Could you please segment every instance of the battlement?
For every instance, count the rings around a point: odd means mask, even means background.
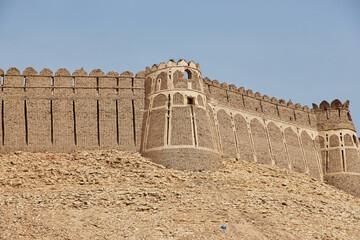
[[[212,98],[216,100],[217,104],[245,111],[249,111],[257,114],[267,119],[277,119],[288,123],[297,124],[311,128],[316,128],[316,119],[313,110],[306,106],[302,106],[298,103],[294,104],[290,99],[287,103],[283,98],[279,100],[275,97],[271,98],[258,92],[254,93],[252,89],[245,90],[243,87],[238,88],[233,84],[229,85],[225,82],[220,84],[219,80],[211,80],[208,78],[204,78],[203,81],[207,86],[205,88],[205,92],[209,98]]]
[[[196,63],[192,61],[187,62],[187,61],[183,59],[179,59],[176,63],[173,59],[170,59],[167,63],[163,62],[162,62],[159,64],[155,64],[151,67],[146,67],[145,73],[148,74],[152,72],[155,72],[159,70],[167,68],[180,67],[187,67],[192,68],[196,70],[200,71],[200,69],[199,64]]]
[[[351,116],[349,109],[349,100],[347,100],[342,104],[340,100],[336,99],[329,104],[326,100],[321,102],[319,107],[317,104],[313,103],[313,109],[317,117],[318,129],[320,131],[334,130],[341,129],[347,129],[355,131],[354,125]]]
[[[54,75],[50,69],[46,68],[42,69],[39,74],[34,68],[30,67],[26,68],[22,73],[16,68],[14,67],[7,69],[6,74],[0,67],[0,76],[3,77],[7,75],[10,76],[18,76],[29,77],[40,76],[51,77],[58,76],[87,77],[105,77],[132,78],[134,77],[133,73],[129,71],[124,71],[119,74],[118,72],[110,71],[106,74],[100,69],[95,69],[93,70],[88,74],[83,68],[75,70],[72,74],[66,69],[65,68],[61,68],[56,71]],[[139,71],[135,76],[137,78],[144,78],[144,71]]]
[[[326,179],[332,184],[345,190],[349,183],[352,187],[350,192],[360,196],[360,189],[356,184],[360,171],[359,145],[349,109],[349,100],[342,103],[336,98],[331,104],[324,100],[319,106],[313,103],[313,108],[256,92],[252,90],[203,77],[198,63],[181,59],[176,62],[172,60],[151,66],[135,74],[129,71],[104,73],[101,69],[93,69],[89,73],[82,68],[70,73],[66,68],[61,68],[54,72],[46,68],[39,72],[30,66],[21,73],[17,68],[10,68],[5,72],[0,68],[0,154],[15,151],[68,152],[85,149],[114,149],[139,152],[155,161],[171,168],[194,170],[215,170],[221,166],[221,157],[231,157],[264,164],[269,164],[306,174],[322,181]]]

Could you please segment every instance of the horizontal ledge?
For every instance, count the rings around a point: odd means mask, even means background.
[[[67,89],[96,89],[94,90],[101,89],[115,89],[113,90],[120,89],[143,89],[145,88],[135,87],[79,87],[75,86],[71,87],[53,86],[35,86],[37,87],[29,86],[22,86],[18,87],[12,86],[1,86],[0,88],[4,88],[2,89],[9,88],[20,88],[24,89],[37,88],[41,88],[58,89],[64,88]]]
[[[79,77],[84,78],[117,78],[115,79],[123,78],[140,79],[144,79],[144,77],[137,77],[119,76],[88,76],[84,76],[62,75],[12,75],[2,74],[4,75],[0,75],[0,77],[35,77],[54,77],[52,78],[59,77],[70,77],[75,78]]]

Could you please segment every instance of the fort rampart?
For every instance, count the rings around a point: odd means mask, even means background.
[[[60,69],[54,74],[47,68],[38,73],[33,68],[28,68],[22,73],[14,67],[5,73],[0,69],[1,80],[0,103],[1,114],[0,123],[0,154],[15,151],[33,151],[68,152],[84,149],[115,149],[140,152],[154,161],[173,168],[195,170],[216,169],[221,166],[221,157],[232,157],[254,162],[273,165],[306,174],[321,181],[326,181],[353,194],[360,196],[360,164],[358,138],[350,114],[348,101],[342,104],[339,100],[335,100],[330,104],[324,101],[318,107],[315,103],[312,109],[280,99],[272,98],[265,95],[214,80],[203,78],[198,64],[181,60],[177,62],[171,61],[154,66],[134,75],[130,72],[116,73],[111,71],[105,75],[100,69],[94,70],[87,74],[82,68],[71,74],[65,69]]]
[[[38,74],[33,68],[27,68],[22,74],[15,68],[11,68],[6,73],[0,72],[2,76],[1,82],[0,101],[1,114],[0,119],[0,153],[16,151],[28,151],[69,152],[82,149],[116,149],[134,151],[139,150],[141,139],[142,112],[144,103],[144,75],[140,72],[134,77],[131,72],[124,72],[120,74],[111,71],[105,75],[101,70],[93,70],[89,75],[82,69],[75,71],[72,75],[65,69],[60,69],[54,74],[48,69],[44,69]]]

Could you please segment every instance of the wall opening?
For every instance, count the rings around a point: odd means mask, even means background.
[[[187,104],[190,105],[195,105],[195,101],[193,97],[187,97]]]
[[[338,113],[339,119],[341,119],[341,114],[340,109],[337,109]]]
[[[74,141],[75,145],[77,145],[77,141],[76,126],[76,114],[75,101],[73,101],[73,125],[74,137]]]
[[[167,145],[169,145],[170,131],[170,114],[171,100],[171,96],[169,93],[168,98],[168,106],[167,121]]]
[[[50,100],[50,119],[51,123],[50,127],[51,137],[51,144],[55,143],[54,142],[54,136],[53,121],[53,100]]]
[[[325,151],[325,167],[327,173],[329,169],[329,156],[328,151]]]
[[[184,78],[187,79],[192,79],[192,74],[190,70],[186,69],[184,72]]]
[[[135,147],[136,145],[136,126],[135,122],[136,124],[135,115],[135,109],[134,100],[132,100],[132,112],[133,128],[133,137]]]
[[[329,119],[329,114],[328,109],[325,110],[326,114],[326,119]]]
[[[100,138],[101,140],[100,135],[100,111],[99,100],[97,100],[97,134],[98,146],[100,146]]]
[[[116,91],[118,94],[119,88],[119,78],[116,78]]]
[[[196,147],[197,145],[197,136],[196,138],[197,134],[196,133],[195,120],[193,108],[193,106],[191,106],[191,115],[192,121],[193,133],[194,143]]]
[[[28,125],[27,110],[27,104],[25,99],[24,101],[24,110],[25,126],[25,137],[26,145],[28,145]]]
[[[26,78],[24,75],[23,85],[24,89],[23,87],[24,92],[26,92]]]
[[[343,137],[341,132],[340,135],[340,141],[343,141]]]
[[[131,81],[132,90],[133,95],[134,93],[134,77],[132,77],[132,83]]]
[[[2,144],[4,147],[5,139],[5,131],[4,116],[4,100],[2,100],[1,111],[1,118],[2,122],[1,120],[2,135]]]
[[[349,121],[353,121],[352,120],[350,113],[351,112],[347,112],[347,116]]]
[[[116,136],[118,146],[120,144],[119,141],[119,119],[118,104],[118,100],[115,101],[116,105]]]
[[[358,145],[358,141],[355,135],[353,135],[353,140],[356,145],[357,147]]]
[[[345,173],[345,161],[344,154],[344,150],[341,150],[341,154],[342,164],[343,170]]]
[[[72,83],[73,89],[73,93],[75,93],[75,77],[73,77],[72,81],[73,79]]]

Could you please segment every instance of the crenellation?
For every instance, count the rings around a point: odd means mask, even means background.
[[[27,76],[33,76],[38,75],[38,73],[34,68],[30,67],[26,68],[23,72],[22,75]]]
[[[39,75],[44,76],[54,77],[53,76],[54,74],[53,73],[50,69],[46,68],[45,68],[41,70]]]
[[[55,76],[59,77],[64,76],[71,76],[70,72],[66,69],[65,68],[61,68],[57,70],[55,74]]]
[[[234,91],[232,92],[237,92],[237,88],[236,85],[232,84],[229,85],[229,90]]]
[[[262,99],[267,102],[271,102],[271,100],[269,96],[265,95],[264,94]]]
[[[75,77],[88,76],[88,74],[82,67],[81,69],[75,70],[72,74],[73,77]]]
[[[9,68],[6,73],[6,75],[11,75],[16,76],[17,75],[21,75],[20,71],[16,68],[14,67],[10,68]]]
[[[134,74],[128,71],[119,73],[110,71],[106,75],[101,69],[94,69],[89,74],[83,69],[78,69],[71,74],[67,69],[61,68],[54,73],[46,68],[39,73],[31,67],[26,69],[21,73],[17,68],[9,68],[6,73],[0,68],[1,83],[0,100],[0,153],[15,151],[35,151],[68,152],[85,149],[116,149],[130,151],[139,151],[145,156],[168,167],[191,170],[214,170],[221,167],[221,157],[230,157],[272,165],[309,175],[319,180],[324,181],[360,196],[360,188],[354,185],[360,170],[360,162],[358,138],[351,117],[348,100],[343,103],[337,98],[330,103],[325,100],[318,105],[314,103],[312,108],[266,95],[223,82],[202,77],[199,64],[181,59],[176,62],[171,59],[167,62],[161,62]]]
[[[89,76],[100,77],[106,76],[105,75],[105,73],[100,69],[96,69],[92,70],[89,74]]]

